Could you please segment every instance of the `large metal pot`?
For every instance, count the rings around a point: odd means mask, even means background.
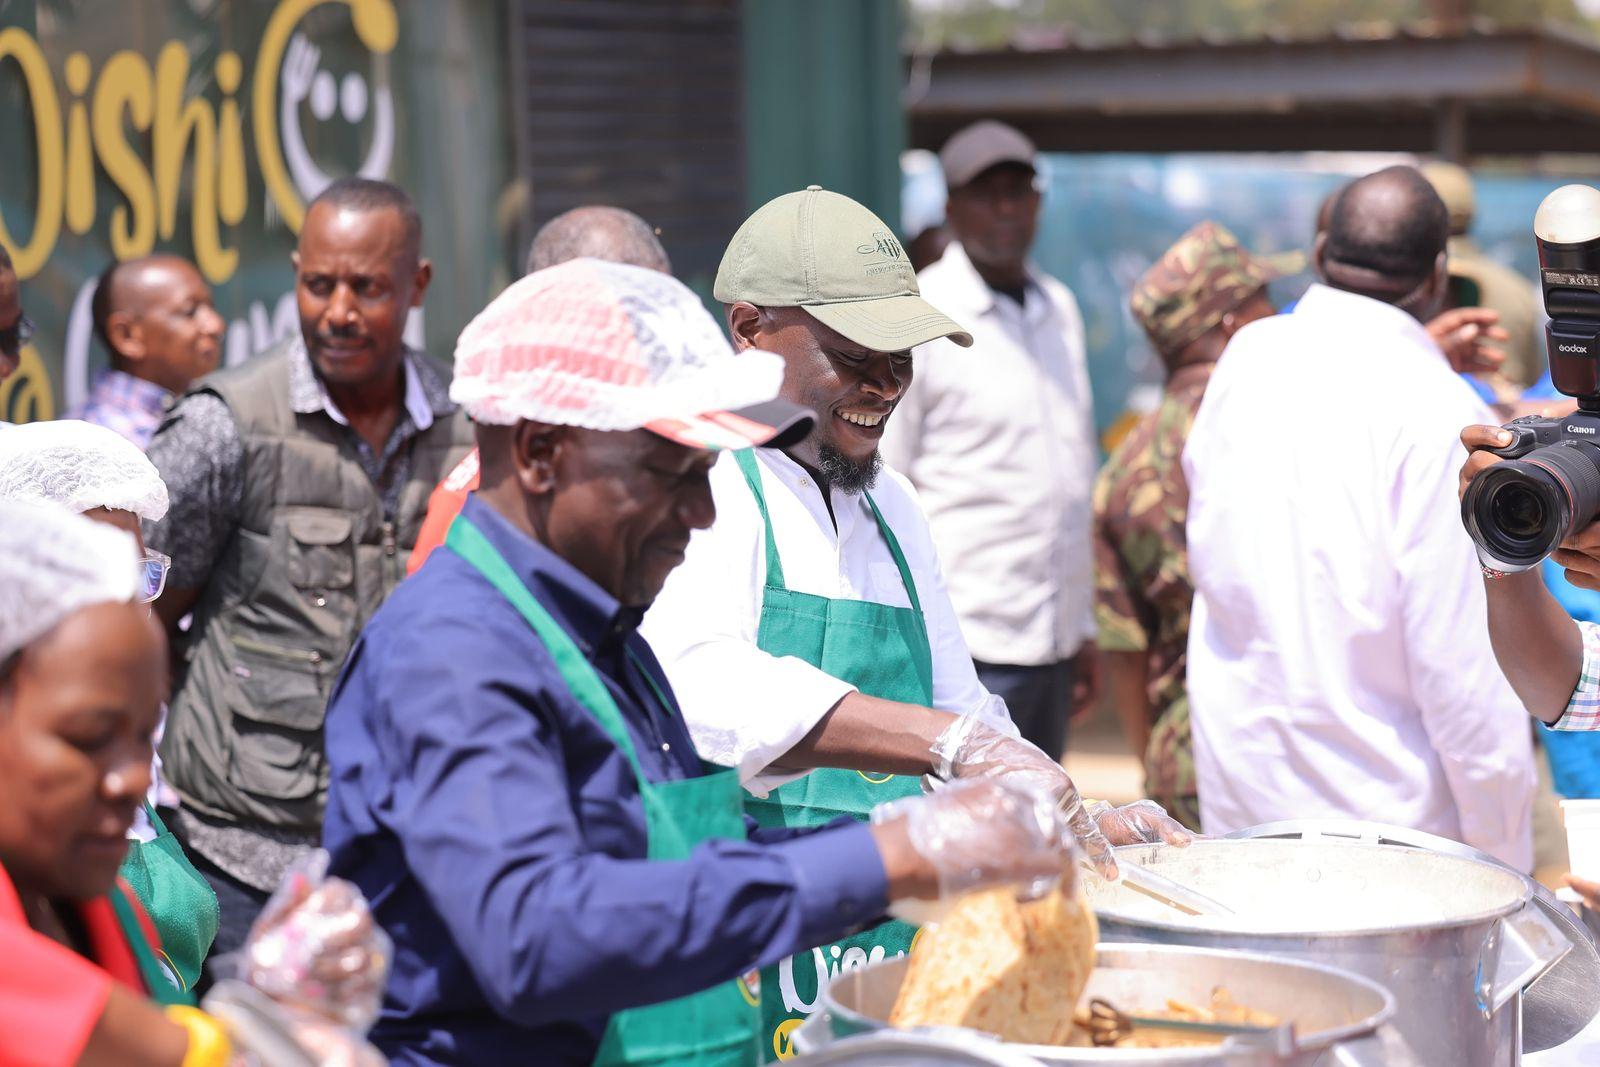
[[[1410,1067],[1435,1066],[1412,1055],[1389,1021],[1395,1010],[1393,996],[1374,982],[1324,966],[1243,953],[1158,946],[1102,943],[1084,996],[1105,996],[1125,1011],[1162,1007],[1169,998],[1204,1003],[1218,986],[1226,988],[1236,1001],[1296,1025],[1292,1048],[1271,1051],[1234,1038],[1220,1046],[1178,1049],[1130,1049],[1064,1048],[994,1043],[996,1048],[1046,1064],[1116,1064],[1128,1067]],[[909,961],[903,957],[868,965],[839,975],[824,991],[821,1007],[794,1035],[800,1052],[816,1052],[845,1037],[884,1030]],[[910,1035],[939,1039],[950,1030],[913,1031]],[[975,1036],[969,1031],[959,1031],[971,1049]]]
[[[1236,916],[1218,917],[1185,916],[1125,887],[1086,877],[1086,889],[1098,915],[1102,939],[1242,950],[1319,962],[1376,980],[1394,993],[1397,1009],[1395,1024],[1424,1063],[1462,1067],[1499,1067],[1520,1062],[1520,992],[1568,952],[1570,944],[1535,905],[1521,877],[1497,865],[1418,849],[1322,840],[1201,840],[1184,849],[1137,845],[1118,852],[1234,907]]]
[[[1521,872],[1515,872],[1532,895],[1532,902],[1560,931],[1572,949],[1521,994],[1522,1054],[1557,1048],[1583,1031],[1600,1013],[1600,949],[1591,928],[1595,914],[1585,908],[1579,916],[1547,888]],[[1515,870],[1496,858],[1460,842],[1408,828],[1361,820],[1290,820],[1251,827],[1225,835],[1230,839],[1276,838],[1298,840],[1334,839],[1369,844],[1419,848],[1478,860],[1511,871]]]

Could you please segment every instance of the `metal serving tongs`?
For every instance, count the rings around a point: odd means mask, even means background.
[[[1119,873],[1119,881],[1128,887],[1188,915],[1203,916],[1225,916],[1237,914],[1233,909],[1209,896],[1128,860],[1123,856],[1116,856]],[[1082,865],[1089,871],[1099,874],[1086,860]]]
[[[1089,1001],[1087,1029],[1094,1047],[1111,1047],[1140,1030],[1159,1030],[1167,1033],[1238,1040],[1267,1049],[1279,1055],[1287,1055],[1296,1050],[1294,1023],[1284,1023],[1277,1026],[1261,1026],[1245,1024],[1207,1023],[1126,1014],[1103,998],[1097,997]]]

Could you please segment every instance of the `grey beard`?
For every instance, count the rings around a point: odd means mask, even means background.
[[[869,460],[860,463],[853,461],[831,445],[821,444],[818,449],[818,471],[829,487],[838,489],[847,494],[857,494],[873,488],[882,464],[880,454],[874,450]]]

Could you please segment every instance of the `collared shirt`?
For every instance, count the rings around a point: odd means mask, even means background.
[[[1182,367],[1167,384],[1159,407],[1140,421],[1111,456],[1097,478],[1094,498],[1095,526],[1097,646],[1104,651],[1148,653],[1147,690],[1152,730],[1145,757],[1146,792],[1159,799],[1192,798],[1196,793],[1188,704],[1184,683],[1192,590],[1184,531],[1189,494],[1180,463],[1184,444],[1214,364]]]
[[[169,489],[170,507],[163,520],[142,524],[146,545],[170,556],[169,587],[201,589],[238,524],[246,475],[244,448],[235,419],[226,402],[213,393],[192,393],[179,401],[162,431],[150,443],[148,454]],[[420,354],[408,349],[405,359],[404,412],[380,453],[349,427],[318,378],[301,338],[295,337],[289,355],[290,407],[299,414],[323,412],[346,431],[363,469],[376,486],[386,515],[394,515],[411,466],[409,443],[435,421],[454,412],[447,389]],[[276,885],[280,871],[311,845],[301,834],[264,827],[240,827],[185,808],[173,820],[188,845],[233,877],[266,890]]]
[[[1484,623],[1487,604],[1473,547],[1461,523],[1457,492],[1460,427],[1491,420],[1418,322],[1391,305],[1319,285],[1312,287],[1293,312],[1248,324],[1232,339],[1210,381],[1182,460],[1190,491],[1187,538],[1195,589],[1187,672],[1202,819],[1208,834],[1280,819],[1353,817],[1403,825],[1463,841],[1526,871],[1532,865],[1531,804],[1535,782],[1526,714],[1497,665]]]
[[[1561,718],[1548,728],[1558,731],[1589,731],[1600,730],[1600,625],[1579,619],[1577,623],[1582,638],[1583,656],[1579,680]]]
[[[178,589],[203,587],[214,563],[237,524],[244,482],[244,450],[236,422],[226,403],[213,393],[197,393],[185,397],[174,407],[169,426],[151,443],[149,454],[168,487],[172,507],[161,522],[144,524],[146,543],[173,558],[167,582]],[[290,407],[299,414],[322,412],[347,431],[363,469],[378,487],[385,513],[393,514],[410,469],[409,441],[454,410],[447,388],[417,352],[408,350],[405,360],[404,412],[380,453],[373,450],[363,437],[348,428],[348,420],[332,401],[316,374],[302,340],[296,337],[290,355]]]
[[[985,662],[1035,666],[1071,657],[1094,634],[1091,492],[1098,462],[1082,321],[1073,295],[1060,282],[1031,268],[1023,306],[990,290],[957,242],[917,276],[923,297],[962,324],[975,338],[966,350],[944,338],[915,349],[913,383],[890,418],[883,442],[883,457],[917,488],[949,575],[949,593],[974,656]]]
[[[569,689],[526,621],[476,569],[446,548],[397,589],[358,638],[330,703],[326,737],[331,774],[324,837],[336,874],[353,880],[372,902],[375,919],[395,940],[393,967],[373,1039],[395,1063],[589,1064],[610,1013],[704,989],[875,919],[887,905],[884,871],[868,827],[854,823],[807,834],[703,842],[686,861],[647,861],[645,818],[634,775],[624,755]],[[472,496],[462,508],[594,666],[624,717],[645,777],[658,783],[698,776],[702,766],[658,663],[629,612],[582,574]]]
[[[764,525],[754,497],[733,456],[725,454],[713,465],[710,480],[717,516],[712,526],[694,533],[686,555],[647,614],[642,631],[662,660],[682,701],[699,751],[713,762],[738,768],[747,788],[759,796],[800,775],[772,768],[853,686],[794,656],[775,657],[757,647],[757,636],[766,579]],[[779,450],[757,449],[755,453],[787,587],[816,596],[908,607],[910,603],[898,569],[863,495],[828,489],[832,517],[822,491],[804,468]],[[870,494],[898,541],[916,586],[932,651],[934,708],[959,713],[984,709],[988,695],[976,675],[945,587],[927,525],[909,483],[885,467]]]
[[[84,402],[66,414],[64,418],[81,420],[108,428],[128,439],[142,449],[146,448],[175,398],[171,392],[163,387],[120,370],[105,369],[96,373],[88,395]]]

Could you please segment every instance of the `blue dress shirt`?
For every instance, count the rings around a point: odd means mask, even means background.
[[[755,832],[752,841],[708,840],[683,861],[647,862],[645,819],[633,771],[590,713],[574,699],[527,623],[474,567],[444,549],[397,589],[356,641],[330,703],[325,732],[330,774],[324,837],[336,874],[357,883],[395,943],[393,970],[373,1040],[397,1064],[589,1064],[611,1013],[696,992],[874,921],[888,904],[884,870],[868,826],[845,821],[807,834]],[[594,665],[624,715],[646,777],[663,782],[702,774],[689,732],[675,708],[663,706],[642,671],[672,700],[661,666],[635,629],[638,619],[580,572],[520,532],[474,496],[463,509]]]

